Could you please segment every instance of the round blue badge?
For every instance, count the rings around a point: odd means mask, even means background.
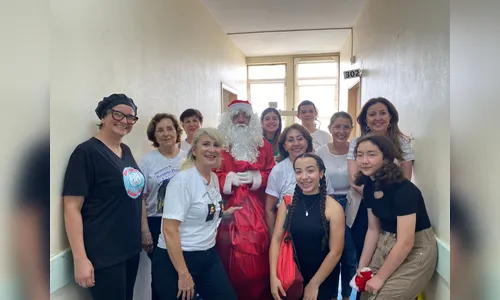
[[[125,189],[129,197],[136,199],[141,193],[143,189],[145,181],[142,173],[136,169],[132,167],[126,167],[123,171],[123,177]]]

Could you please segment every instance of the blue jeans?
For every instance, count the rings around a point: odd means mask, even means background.
[[[341,293],[342,297],[350,297],[352,290],[349,283],[356,273],[357,267],[357,261],[356,250],[351,235],[350,229],[346,224],[345,229],[345,234],[344,247],[342,255],[340,261],[340,265],[341,285],[342,289]],[[334,195],[335,199],[341,204],[345,212],[347,201],[346,195]]]

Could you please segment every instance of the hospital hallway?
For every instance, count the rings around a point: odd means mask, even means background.
[[[138,120],[133,129],[124,139],[137,160],[153,149],[146,136],[148,122],[158,112],[171,113],[178,117],[186,109],[195,108],[203,113],[203,127],[216,127],[230,102],[236,99],[249,100],[259,116],[267,107],[274,107],[281,113],[282,127],[298,122],[297,109],[302,100],[310,100],[316,105],[318,114],[315,123],[318,129],[328,131],[330,118],[336,112],[345,111],[355,119],[351,139],[359,137],[363,128],[355,121],[363,106],[370,98],[383,97],[392,102],[399,113],[399,129],[410,137],[415,158],[412,181],[422,192],[438,248],[438,263],[435,273],[422,295],[425,300],[450,300],[450,16],[449,1],[437,0],[402,1],[387,0],[143,0],[51,0],[51,85],[50,89],[51,185],[50,224],[50,300],[91,300],[89,293],[74,282],[72,254],[64,228],[64,213],[61,195],[64,173],[74,147],[98,131],[94,108],[98,100],[113,93],[123,93],[132,98],[138,106]],[[150,300],[150,261],[143,251],[136,281],[135,300]],[[356,299],[354,291],[350,300]]]

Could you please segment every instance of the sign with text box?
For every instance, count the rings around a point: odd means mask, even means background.
[[[360,69],[357,69],[353,70],[345,71],[343,72],[344,76],[344,79],[347,79],[361,77],[362,72],[361,71]]]

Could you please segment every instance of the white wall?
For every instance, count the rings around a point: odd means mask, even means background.
[[[241,98],[246,98],[246,67],[245,58],[229,39],[198,0],[159,0],[103,1],[95,0],[75,1],[51,0],[52,13],[51,116],[51,177],[52,183],[51,200],[51,255],[59,252],[68,246],[64,232],[62,213],[61,184],[68,158],[75,146],[95,134],[97,120],[94,111],[97,104],[103,97],[115,92],[128,94],[138,104],[139,121],[125,141],[131,148],[137,160],[150,149],[145,133],[150,118],[157,112],[168,112],[178,115],[185,109],[191,107],[199,109],[205,116],[204,126],[216,126],[220,115],[221,81],[237,89]]]
[[[427,207],[436,235],[449,245],[450,238],[449,231],[450,151],[449,84],[449,3],[445,1],[424,0],[413,1],[368,0],[354,27],[354,52],[358,61],[353,65],[349,62],[350,52],[350,38],[341,51],[341,72],[347,69],[360,67],[364,70],[361,82],[361,91],[362,103],[373,97],[383,96],[393,102],[400,115],[400,126],[403,132],[414,137],[413,145],[416,157],[414,181],[423,192]],[[449,286],[437,275],[427,294],[427,299],[449,299]],[[347,90],[352,84],[352,80],[340,80],[340,109],[347,110]]]

